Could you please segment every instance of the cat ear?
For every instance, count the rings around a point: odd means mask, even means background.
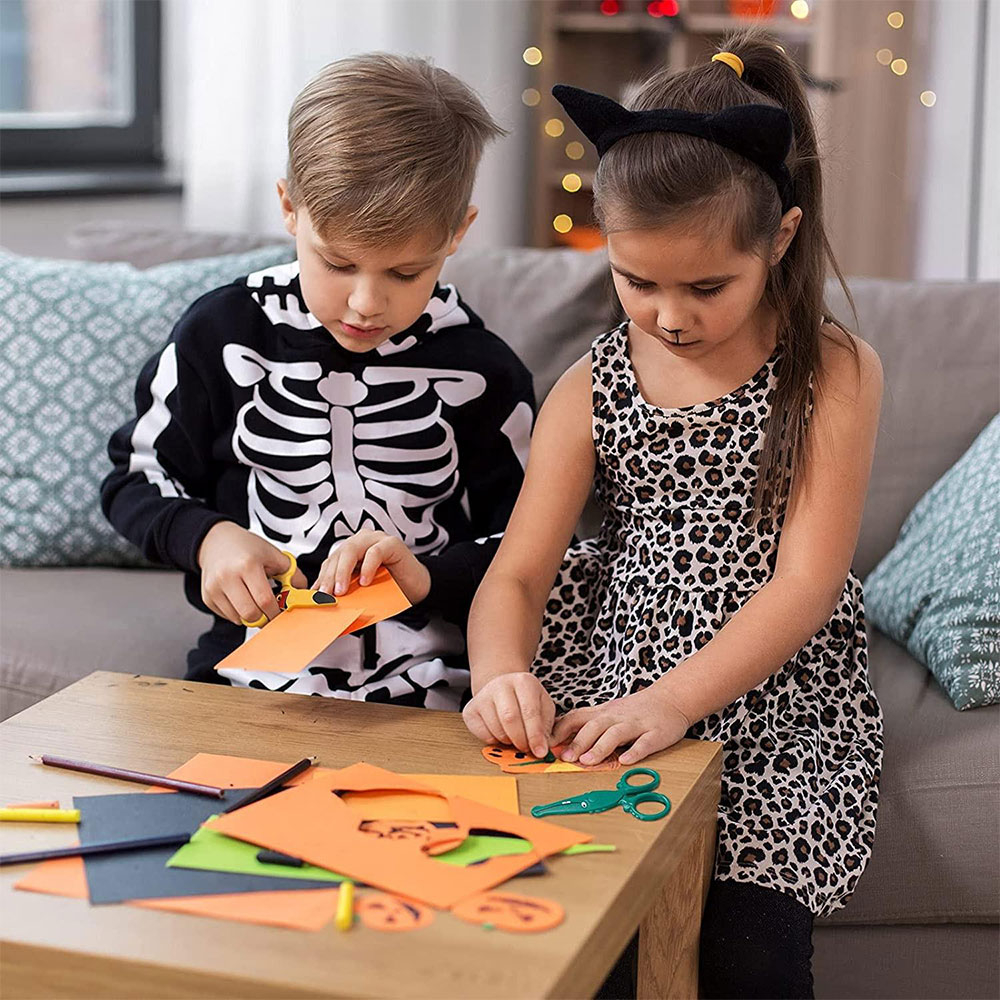
[[[718,133],[718,140],[729,148],[734,149],[761,165],[768,163],[777,168],[782,165],[790,150],[793,136],[791,120],[787,112],[783,109],[767,105],[753,104],[732,106],[707,117],[707,123],[713,131]]]
[[[610,129],[618,130],[632,120],[632,113],[608,97],[581,89],[560,84],[553,87],[552,94],[565,110],[571,119],[597,149],[602,156],[607,147],[601,141],[601,137]]]

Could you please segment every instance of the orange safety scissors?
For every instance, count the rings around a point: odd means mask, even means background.
[[[283,550],[283,554],[289,559],[289,567],[283,572],[273,577],[281,587],[275,598],[281,611],[302,607],[313,607],[327,605],[334,605],[338,602],[335,597],[321,591],[293,587],[291,582],[297,568],[297,561],[293,554]],[[241,618],[242,625],[252,628],[260,628],[268,623],[267,615],[262,615],[252,623]]]

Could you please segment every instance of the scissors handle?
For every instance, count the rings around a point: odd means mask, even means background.
[[[622,806],[625,812],[640,820],[647,821],[655,821],[663,818],[671,811],[671,802],[667,797],[657,792],[642,792],[622,798]],[[658,803],[662,808],[653,812],[644,811],[637,808],[644,803]]]
[[[660,783],[660,776],[658,772],[650,768],[644,767],[634,767],[624,772],[618,783],[618,788],[623,792],[630,794],[650,792],[658,787]],[[635,776],[644,776],[650,780],[639,783],[634,783],[630,780]]]
[[[281,586],[281,590],[292,589],[291,581],[295,574],[297,567],[297,563],[296,559],[292,553],[286,550],[282,550],[282,554],[286,556],[289,560],[289,565],[287,569],[278,574],[273,574],[272,578],[276,580]],[[262,628],[268,621],[267,616],[262,614],[258,619],[252,622],[242,619],[241,622],[244,626],[252,628]]]

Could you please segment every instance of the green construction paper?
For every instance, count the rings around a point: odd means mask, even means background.
[[[447,852],[435,856],[435,860],[459,866],[466,866],[493,857],[523,854],[530,852],[531,844],[527,841],[519,838],[471,835],[460,845]],[[568,855],[612,851],[616,850],[615,845],[589,844],[573,845],[561,853]]]
[[[172,867],[207,870],[338,883],[344,880],[344,876],[320,867],[304,864],[299,868],[257,861],[256,854],[260,849],[258,845],[251,844],[202,827],[192,836],[191,840],[172,855],[166,865]]]

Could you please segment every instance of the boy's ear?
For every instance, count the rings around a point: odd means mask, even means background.
[[[467,210],[465,217],[453,236],[447,251],[447,257],[455,253],[472,223],[478,215],[478,207],[470,205]]]
[[[284,178],[278,180],[276,185],[284,224],[287,232],[292,236],[296,236],[296,232],[297,214],[289,196],[287,182]]]

